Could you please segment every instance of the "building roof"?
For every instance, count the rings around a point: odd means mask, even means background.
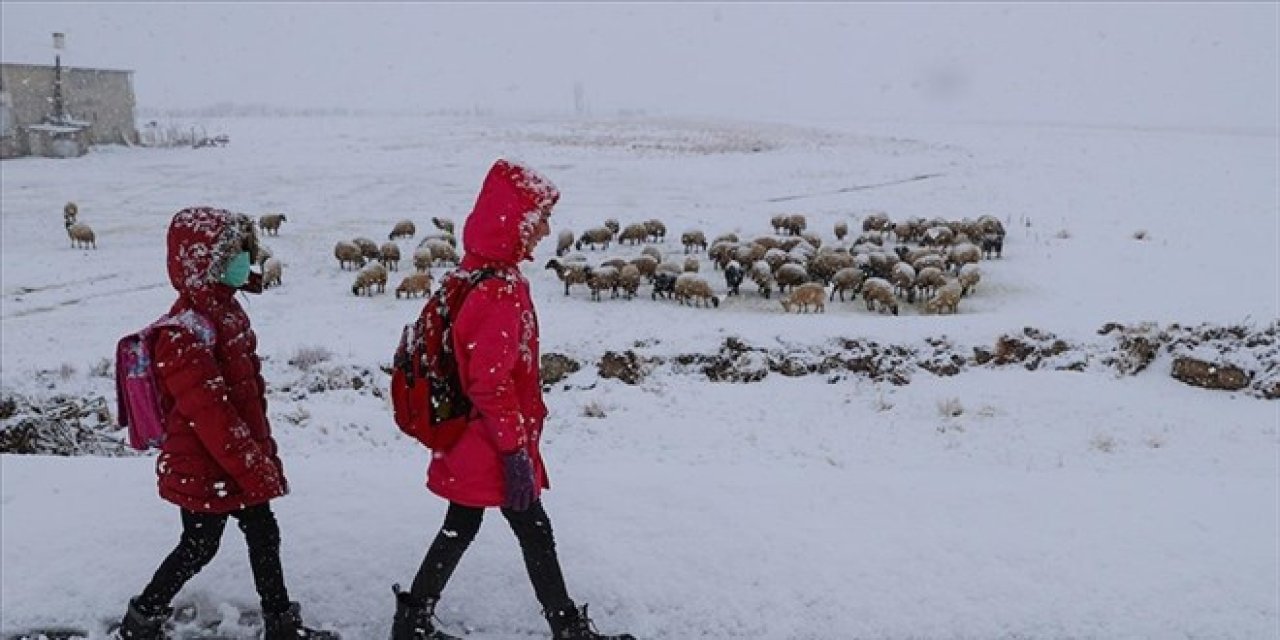
[[[73,71],[84,71],[133,74],[134,70],[119,69],[95,68],[63,64],[62,69],[68,72]],[[7,67],[32,67],[54,69],[55,65],[50,64],[11,62],[0,62],[0,66]]]

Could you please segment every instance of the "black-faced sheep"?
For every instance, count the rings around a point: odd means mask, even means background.
[[[899,310],[896,298],[894,297],[892,285],[883,278],[874,277],[866,280],[862,288],[862,293],[867,305],[868,311],[876,311],[876,305],[880,307],[880,312],[891,311],[893,315],[898,315]]]
[[[454,223],[451,219],[439,217],[432,217],[431,220],[434,226],[444,232],[450,235],[455,235],[455,227]]]
[[[926,303],[926,308],[930,311],[940,314],[946,312],[954,314],[958,312],[958,303],[962,295],[962,288],[959,282],[953,280],[948,282],[937,290],[936,295]]]
[[[64,206],[64,226],[68,226],[75,223],[78,215],[78,205],[74,202],[67,202]]]
[[[264,290],[282,284],[282,264],[277,258],[269,258],[263,262],[262,271],[262,286]]]
[[[699,230],[691,230],[682,234],[681,239],[682,244],[686,253],[698,250],[706,251],[708,244],[703,232]]]
[[[734,261],[736,257],[736,250],[738,246],[735,242],[720,240],[721,241],[712,242],[707,253],[708,257],[712,262],[715,269],[723,269],[730,261]]]
[[[398,245],[393,242],[386,242],[380,248],[380,254],[378,260],[383,266],[391,270],[398,270],[398,265],[401,258],[401,253]]]
[[[673,288],[675,298],[683,304],[702,306],[706,303],[718,308],[719,298],[714,295],[709,283],[697,275],[690,273],[684,273],[677,277]]]
[[[414,273],[405,276],[395,290],[395,295],[397,299],[403,294],[406,299],[418,295],[425,296],[429,295],[432,279],[431,273]]]
[[[605,220],[603,226],[609,229],[615,237],[618,234],[621,228],[620,222],[617,219],[611,218]]]
[[[874,212],[867,215],[862,224],[862,229],[864,233],[869,232],[877,232],[877,234],[887,232],[892,229],[892,224],[887,214],[883,212]]]
[[[948,246],[954,241],[954,234],[948,226],[933,226],[926,229],[920,241],[921,246]]]
[[[644,223],[648,232],[650,241],[655,242],[660,242],[664,241],[667,230],[666,226],[661,220],[655,219],[650,219]]]
[[[591,273],[592,269],[584,264],[574,263],[563,263],[557,259],[551,259],[546,263],[545,268],[554,271],[559,279],[565,284],[565,296],[570,295],[570,286],[576,284],[586,284]]]
[[[797,312],[808,312],[810,307],[814,307],[814,312],[825,312],[826,291],[820,283],[810,282],[796,286],[789,295],[781,297],[780,301],[785,313],[789,312],[793,306],[796,307]]]
[[[586,230],[575,243],[575,249],[581,250],[584,245],[589,245],[591,249],[595,249],[597,244],[601,245],[603,249],[608,249],[609,245],[613,238],[613,231],[606,227],[597,227]]]
[[[840,296],[840,300],[844,302],[844,291],[850,291],[851,300],[856,298],[856,295],[861,288],[866,276],[864,272],[858,268],[850,266],[840,269],[832,276],[831,280],[833,288],[830,294],[832,301],[838,292]]]
[[[388,237],[389,240],[394,240],[400,238],[412,238],[416,233],[416,225],[410,220],[401,220],[394,225]]]
[[[834,227],[834,234],[838,241],[842,241],[847,236],[849,231],[847,222],[842,221],[836,223]]]
[[[365,263],[365,259],[359,246],[353,243],[344,241],[340,241],[335,245],[334,252],[335,258],[339,261],[341,269],[346,269],[349,263],[353,268],[361,268]]]
[[[1002,253],[1004,234],[999,235],[987,233],[982,236],[980,241],[981,249],[984,258],[992,258],[990,257],[1000,258]]]
[[[91,247],[96,249],[96,238],[94,232],[87,224],[81,223],[72,223],[65,225],[72,247],[88,248]]]
[[[281,224],[288,221],[286,214],[276,213],[271,213],[260,216],[258,224],[263,231],[265,235],[277,235]]]

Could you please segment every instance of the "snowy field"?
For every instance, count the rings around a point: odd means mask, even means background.
[[[397,219],[412,218],[423,236],[433,215],[463,221],[489,164],[500,155],[520,159],[545,172],[563,191],[554,229],[661,218],[670,230],[663,250],[681,257],[681,231],[770,235],[770,216],[799,211],[828,242],[839,220],[858,230],[869,212],[954,219],[995,214],[1009,230],[1001,260],[982,261],[983,281],[955,315],[935,316],[905,304],[900,317],[868,313],[862,301],[830,304],[825,314],[788,315],[745,282],[742,296],[706,310],[650,299],[590,301],[581,287],[568,296],[546,263],[552,240],[526,268],[539,308],[543,348],[586,363],[551,391],[545,447],[553,489],[546,495],[571,593],[588,604],[602,631],[627,630],[642,638],[878,639],[1275,638],[1278,627],[1277,403],[1250,394],[1202,390],[1171,379],[1167,353],[1139,375],[971,366],[950,378],[919,371],[906,386],[854,376],[770,376],[751,384],[714,383],[698,372],[661,365],[636,386],[598,377],[593,364],[609,349],[658,356],[716,352],[729,336],[763,347],[802,350],[845,338],[916,346],[939,336],[968,350],[1032,326],[1076,344],[1097,343],[1106,322],[1267,325],[1278,318],[1277,131],[815,122],[792,125],[704,121],[441,118],[243,119],[201,123],[232,138],[225,149],[99,149],[79,160],[19,159],[2,164],[2,393],[38,398],[61,393],[115,399],[111,380],[96,373],[120,336],[153,320],[172,300],[163,261],[167,220],[185,205],[210,204],[248,213],[285,212],[289,221],[266,243],[284,265],[283,285],[245,302],[260,339],[273,423],[294,493],[274,503],[283,528],[286,575],[306,618],[355,640],[386,638],[393,608],[390,584],[409,582],[446,506],[422,487],[427,453],[396,433],[386,401],[367,388],[307,393],[298,354],[328,350],[327,368],[378,373],[420,302],[351,296],[352,272],[339,270],[332,245],[361,235],[383,242]],[[4,456],[0,468],[0,626],[4,633],[55,623],[101,630],[143,586],[180,531],[177,509],[156,497],[151,458]],[[439,605],[446,627],[484,639],[545,637],[513,536],[492,513]],[[230,612],[256,604],[242,539],[232,527],[219,556],[178,598]],[[73,200],[97,234],[97,250],[71,249],[62,225],[62,205]],[[592,262],[640,250],[587,251]],[[723,292],[723,278],[704,261],[703,272]],[[401,240],[406,265],[417,240]]]

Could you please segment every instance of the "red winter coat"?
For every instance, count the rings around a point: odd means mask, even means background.
[[[453,325],[453,337],[463,389],[475,406],[467,429],[451,450],[434,453],[428,471],[428,486],[437,496],[472,507],[495,507],[504,504],[503,455],[525,448],[533,461],[538,491],[550,486],[538,446],[547,410],[542,399],[537,318],[526,279],[519,273],[518,262],[532,257],[527,238],[541,211],[549,211],[560,195],[552,184],[531,170],[499,159],[489,171],[462,234],[466,253],[460,268],[467,270],[492,268],[503,277],[484,280],[466,298]]]
[[[166,420],[166,437],[156,464],[160,495],[183,508],[197,512],[225,513],[268,501],[289,491],[266,414],[265,387],[256,350],[256,338],[246,314],[234,297],[236,290],[218,281],[226,262],[253,238],[252,222],[247,216],[207,207],[182,210],[173,217],[168,234],[168,274],[179,296],[169,311],[189,328],[162,330],[156,339],[153,352]],[[191,311],[200,314],[213,328],[212,336],[190,317]]]

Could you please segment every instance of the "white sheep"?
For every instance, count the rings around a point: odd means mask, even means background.
[[[916,294],[916,271],[911,265],[900,262],[894,265],[891,275],[891,281],[895,290],[895,294],[906,297],[908,303],[914,303]]]
[[[357,275],[352,287],[352,295],[365,295],[372,296],[375,291],[379,293],[385,292],[387,280],[387,271],[381,264],[373,263],[361,270]]]
[[[769,299],[772,291],[776,286],[776,282],[774,278],[773,272],[769,264],[761,259],[753,262],[749,271],[749,275],[755,284],[762,297]]]
[[[554,271],[559,279],[565,284],[565,296],[570,295],[570,286],[576,284],[585,284],[591,272],[591,268],[581,263],[563,263],[557,259],[551,259],[546,263],[545,268]]]
[[[962,288],[959,282],[955,280],[951,280],[937,290],[936,295],[926,303],[927,309],[935,313],[949,312],[953,314],[957,313],[958,309],[958,303],[962,295]]]
[[[826,291],[821,283],[809,282],[794,287],[789,295],[781,297],[780,301],[785,313],[789,312],[792,306],[796,307],[797,312],[808,312],[810,305],[814,307],[815,312],[825,312]]]
[[[981,250],[976,246],[970,243],[955,244],[950,250],[947,259],[947,265],[955,270],[957,274],[962,266],[969,264],[976,264],[981,260],[982,256]]]
[[[282,284],[282,263],[276,258],[272,257],[263,262],[262,271],[262,285],[263,289],[268,289],[274,286],[278,286]]]

